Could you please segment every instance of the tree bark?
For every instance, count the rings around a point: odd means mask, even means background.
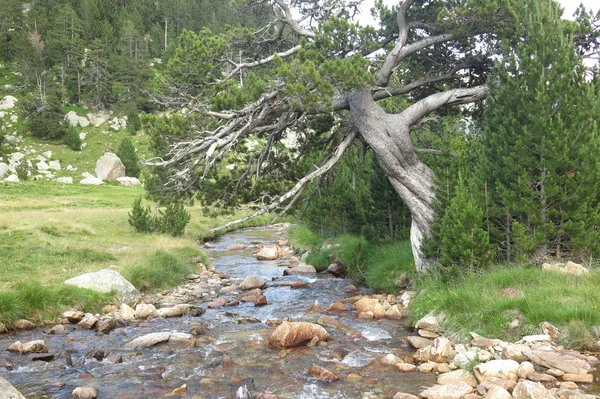
[[[391,115],[386,113],[374,100],[369,89],[361,89],[353,92],[348,99],[353,122],[362,137],[374,152],[377,160],[385,172],[391,184],[410,210],[412,217],[410,238],[416,268],[418,272],[428,271],[433,263],[423,258],[420,248],[423,238],[429,235],[431,223],[433,219],[434,211],[433,205],[434,195],[433,171],[419,160],[416,153],[410,137],[410,118],[406,118],[404,113]]]

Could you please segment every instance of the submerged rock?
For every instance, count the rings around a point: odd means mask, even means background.
[[[180,348],[195,347],[195,340],[193,335],[185,333],[169,332],[158,332],[144,335],[144,336],[137,338],[125,345],[125,349],[132,350],[137,350],[147,348],[156,345],[165,343],[172,347]]]
[[[324,381],[333,381],[337,380],[341,377],[340,376],[330,371],[323,367],[316,365],[312,365],[314,366],[311,366],[308,372],[309,375],[313,376],[318,379]]]
[[[98,397],[99,393],[97,389],[93,387],[78,387],[71,393],[71,398],[78,399],[95,399]]]
[[[276,328],[276,329],[269,338],[269,345],[276,348],[281,349],[291,348],[300,345],[309,341],[316,337],[320,341],[329,341],[333,339],[324,328],[316,324],[305,322],[284,322]]]

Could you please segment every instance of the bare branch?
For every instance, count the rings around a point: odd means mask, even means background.
[[[255,212],[252,214],[228,223],[222,226],[208,230],[212,233],[232,227],[258,216],[275,210],[287,201],[293,198],[296,200],[299,198],[298,193],[302,191],[310,182],[330,171],[341,158],[343,154],[350,145],[357,135],[357,131],[351,131],[344,139],[336,149],[332,153],[328,159],[319,167],[317,169],[300,179],[293,188],[268,205]]]
[[[301,45],[297,45],[284,52],[277,53],[268,57],[258,60],[251,62],[237,64],[230,60],[227,61],[234,65],[234,69],[222,80],[227,81],[233,76],[237,74],[241,69],[247,69],[267,64],[273,61],[276,55],[282,58],[288,57],[296,53],[301,49]]]

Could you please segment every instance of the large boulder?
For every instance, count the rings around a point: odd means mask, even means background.
[[[85,288],[104,293],[114,291],[118,299],[122,302],[126,303],[133,302],[141,298],[141,295],[137,289],[119,273],[117,271],[110,269],[104,269],[97,272],[84,274],[65,281],[65,284],[72,285],[83,288]]]
[[[65,120],[68,121],[69,125],[74,127],[78,126],[85,127],[89,126],[90,122],[89,121],[86,117],[82,116],[78,116],[76,112],[74,111],[69,111],[65,116]]]
[[[279,349],[284,349],[291,348],[312,340],[316,338],[319,341],[329,341],[333,339],[324,328],[317,324],[305,322],[284,322],[273,332],[269,339],[269,345]]]
[[[95,171],[96,175],[99,179],[108,180],[114,180],[120,177],[126,177],[126,168],[117,155],[109,152],[107,152],[97,160]]]
[[[577,352],[569,351],[534,350],[526,350],[522,353],[532,362],[547,368],[553,368],[561,370],[566,373],[579,374],[586,374],[590,371],[591,367],[587,361]]]
[[[0,378],[0,399],[27,399],[22,394],[11,385],[8,381],[1,377]]]
[[[7,95],[1,100],[0,101],[0,110],[3,110],[10,109],[14,108],[16,102],[19,100],[12,96]]]

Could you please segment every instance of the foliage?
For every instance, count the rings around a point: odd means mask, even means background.
[[[151,232],[154,230],[154,224],[152,219],[151,212],[148,207],[143,207],[141,203],[142,201],[142,197],[138,197],[134,202],[130,213],[128,221],[130,225],[134,227],[136,231],[144,233]]]
[[[61,106],[62,106],[60,94],[53,83],[46,85],[46,91],[43,97],[32,100],[25,104],[25,106],[28,116],[28,125],[32,135],[37,138],[55,140],[59,140],[63,138],[67,132],[67,128]]]
[[[135,104],[134,104],[129,107],[127,114],[127,128],[131,134],[135,135],[141,128],[141,122],[139,116],[139,110]]]
[[[158,229],[161,233],[165,233],[175,237],[183,235],[185,229],[191,218],[190,214],[186,210],[182,202],[175,202],[167,205],[164,211],[159,211],[159,217],[157,221]]]
[[[20,181],[23,181],[28,180],[31,172],[30,168],[26,161],[22,161],[22,162],[18,164],[15,168],[17,177],[18,177]]]
[[[574,44],[570,22],[561,19],[558,6],[552,1],[530,1],[525,3],[518,17],[517,33],[527,39],[521,41],[505,43],[504,54],[497,68],[498,80],[491,87],[492,95],[485,112],[479,187],[487,187],[486,201],[489,205],[488,226],[493,242],[498,243],[503,257],[510,259],[529,259],[540,262],[551,256],[559,258],[566,255],[576,258],[598,253],[600,233],[596,227],[600,221],[599,194],[597,182],[600,177],[600,133],[595,112],[600,105],[598,79],[589,80],[584,66]]]
[[[81,151],[82,147],[82,141],[80,137],[78,132],[73,128],[69,128],[65,136],[64,140],[66,145],[71,149],[75,151]]]
[[[187,256],[185,260],[174,252],[170,253],[162,251],[157,251],[142,264],[136,265],[129,268],[125,271],[124,275],[137,289],[148,290],[156,288],[171,287],[175,286],[181,282],[186,274],[192,273],[194,270],[193,266],[189,261],[191,256]],[[196,250],[197,256],[200,250]]]
[[[483,226],[483,212],[469,192],[463,180],[459,178],[459,183],[455,195],[449,202],[441,221],[440,234],[442,241],[440,247],[440,256],[438,260],[441,267],[447,269],[446,275],[457,274],[451,270],[467,269],[471,271],[487,267],[493,257],[488,235]]]
[[[132,177],[139,177],[140,173],[140,169],[139,160],[132,142],[128,137],[122,139],[121,143],[120,143],[116,154],[125,166],[127,176]]]
[[[289,239],[293,246],[296,250],[301,252],[310,251],[316,248],[321,244],[323,240],[317,235],[312,232],[306,225],[301,224],[297,224],[290,227],[286,230],[286,235]]]

